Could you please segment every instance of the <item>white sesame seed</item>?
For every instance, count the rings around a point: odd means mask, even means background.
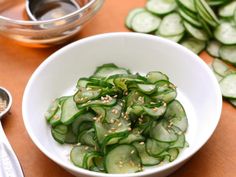
[[[135,151],[133,150],[132,149],[131,154],[134,154]]]
[[[145,143],[143,142],[138,143],[141,145],[142,145]]]

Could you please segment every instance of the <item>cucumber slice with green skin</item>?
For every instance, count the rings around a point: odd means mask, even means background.
[[[87,107],[102,106],[107,106],[109,107],[115,105],[117,100],[116,99],[109,96],[105,96],[107,97],[104,97],[103,101],[101,97],[101,100],[91,100],[86,103],[79,105],[77,105],[78,109],[82,109]]]
[[[208,4],[211,6],[218,6],[223,5],[231,1],[229,0],[208,0]]]
[[[161,104],[163,105],[154,105],[151,107],[147,107],[143,106],[143,108],[144,112],[150,116],[155,117],[155,119],[161,118],[159,117],[161,116],[165,113],[166,109],[166,103]]]
[[[170,129],[166,129],[168,128],[164,127],[163,121],[162,121],[158,123],[156,122],[154,122],[151,129],[150,130],[150,137],[158,141],[165,142],[172,142],[176,141],[178,137],[176,133],[172,130]]]
[[[165,156],[168,158],[169,162],[171,162],[175,160],[178,156],[179,152],[178,148],[172,148],[174,149],[170,149],[167,151],[168,153],[169,154]]]
[[[224,97],[236,99],[236,74],[230,74],[226,76],[220,81],[220,85],[222,93],[222,94]]]
[[[219,51],[220,57],[224,60],[233,64],[236,66],[236,46],[228,46],[224,45],[222,46],[221,46]]]
[[[169,149],[170,147],[170,149],[173,148],[184,148],[185,146],[185,141],[186,143],[185,139],[185,135],[184,134],[180,134],[182,135],[179,135],[177,140],[174,142],[170,143]]]
[[[117,174],[134,173],[142,170],[142,166],[141,161],[138,155],[138,153],[135,147],[131,145],[118,145],[118,146],[111,150],[105,157],[105,166],[106,170],[108,173]]]
[[[209,5],[207,3],[205,0],[200,0],[195,2],[198,2],[198,6],[199,6],[201,11],[207,16],[217,25],[219,24],[219,21],[216,15]]]
[[[234,15],[234,23],[236,23],[236,10],[235,8]]]
[[[164,74],[160,72],[153,71],[151,72],[150,72],[146,75],[148,82],[153,83],[155,83],[160,80],[169,80],[169,78]]]
[[[159,34],[159,31],[158,31],[154,34],[157,36],[162,37],[166,39],[170,40],[177,43],[178,42],[182,39],[185,33],[180,34],[173,36],[164,36]]]
[[[65,125],[59,125],[55,126],[55,127],[51,129],[51,132],[53,137],[58,143],[62,144],[66,143],[69,144],[73,144],[77,143],[77,138],[73,133],[70,127],[68,127]]]
[[[80,143],[88,146],[92,146],[92,147],[96,146],[96,142],[94,138],[95,138],[95,131],[92,127],[92,129],[86,130],[80,133],[79,137],[78,138],[78,139]]]
[[[135,16],[132,21],[132,29],[137,32],[144,33],[149,33],[154,31],[157,30],[161,22],[161,19],[157,16],[154,15],[149,12],[145,11],[146,12],[141,12],[136,15]]]
[[[85,89],[79,89],[75,94],[73,98],[76,103],[81,104],[85,103],[90,100],[96,99],[101,95],[102,91],[102,89],[98,88],[97,89],[91,88],[87,88]]]
[[[207,53],[214,57],[220,57],[219,52],[219,48],[220,50],[221,44],[217,41],[210,41],[207,45],[206,51],[209,52]]]
[[[176,0],[149,0],[146,4],[146,6],[147,10],[155,14],[160,15],[164,15],[170,13],[176,9],[177,5],[175,1]]]
[[[122,102],[118,102],[116,105],[110,108],[107,108],[106,111],[106,115],[105,119],[107,123],[111,123],[120,118],[121,114],[121,113],[123,110],[123,106],[120,106],[125,104]]]
[[[91,109],[96,113],[96,117],[98,117],[103,121],[104,120],[106,116],[106,112],[105,108],[98,106],[92,106]]]
[[[61,121],[62,123],[67,125],[73,122],[73,121],[77,116],[83,112],[83,110],[82,109],[78,109],[75,102],[74,101],[73,97],[70,97],[66,99],[62,105]]]
[[[58,143],[63,144],[64,144],[66,136],[68,129],[69,128],[65,125],[57,125],[57,126],[51,129],[51,133],[53,137]]]
[[[96,117],[91,113],[86,113],[79,115],[74,121],[72,124],[72,130],[74,134],[78,135],[79,130],[82,123],[85,122],[92,122],[94,117]]]
[[[235,72],[236,72],[236,71],[233,70],[229,68],[229,66],[221,60],[219,59],[214,59],[212,65],[214,72],[215,72],[221,76],[224,77],[229,74],[231,74]]]
[[[205,41],[208,40],[208,36],[206,32],[202,29],[195,28],[195,27],[188,23],[189,22],[184,21],[183,23],[185,27],[189,34],[193,36],[195,38],[199,40]]]
[[[146,146],[146,150],[149,155],[155,157],[159,157],[159,153],[160,154],[166,150],[167,150],[170,145],[170,143],[163,142],[157,141],[154,139],[149,139],[151,138],[147,139]]]
[[[167,127],[170,127],[175,126],[179,128],[182,132],[186,132],[188,125],[188,123],[187,116],[183,107],[179,101],[175,100],[168,104],[167,109],[164,116],[164,120],[168,121],[168,123]]]
[[[202,27],[207,33],[210,38],[213,38],[213,35],[212,30],[208,24],[199,16],[201,15],[198,15],[198,19],[199,21],[202,25]]]
[[[206,9],[205,9],[200,1],[200,0],[196,1],[195,2],[195,3],[199,16],[208,24],[213,27],[216,27],[219,23],[219,22],[213,19],[213,18]]]
[[[218,26],[217,26],[214,32],[214,36],[217,40],[223,44],[227,45],[231,45],[236,44],[236,27],[232,26],[232,24],[228,23],[222,23]]]
[[[236,1],[232,1],[234,2],[231,2],[221,7],[220,7],[218,12],[219,16],[223,17],[224,18],[233,17],[234,15],[234,14],[236,7]]]
[[[141,12],[144,12],[146,10],[143,8],[136,8],[132,10],[128,13],[128,14],[125,21],[126,26],[130,29],[132,29],[132,21],[135,15],[136,15]]]
[[[81,145],[79,146],[74,146],[71,151],[70,156],[70,158],[73,164],[77,166],[82,168],[83,167],[84,157],[85,157],[87,153],[89,153],[93,151],[93,148],[87,146]]]
[[[115,65],[111,63],[109,64],[105,64],[99,67],[98,66],[93,76],[95,77],[102,78],[100,77],[105,78],[106,78],[113,75],[120,74],[130,74],[130,72],[126,69],[118,67]]]
[[[104,172],[105,171],[104,162],[104,157],[100,156],[96,157],[93,159],[94,164],[99,170],[100,171]]]
[[[188,14],[190,13],[185,11],[187,10],[182,10],[182,8],[179,8],[178,11],[181,17],[186,21],[192,25],[198,28],[201,28],[202,26],[202,25],[198,20],[196,15],[196,17],[192,17],[192,15]]]
[[[175,13],[171,13],[171,14],[165,16],[162,21],[160,25],[159,30],[160,35],[165,36],[173,36],[181,34],[185,31],[185,29],[182,22],[182,19],[179,14]]]
[[[77,82],[76,88],[79,88],[77,89],[81,88],[85,88],[89,82],[89,79],[87,78],[80,78]]]
[[[96,157],[100,157],[101,155],[97,152],[93,151],[95,152],[92,152],[86,153],[83,159],[83,165],[82,163],[83,168],[88,169],[90,169],[94,164],[93,158],[94,160]]]
[[[55,99],[49,106],[44,116],[45,116],[46,120],[49,121],[50,121],[50,120],[56,113],[59,108],[59,99]]]
[[[232,104],[235,108],[236,106],[236,99],[229,99],[230,104]]]
[[[143,93],[150,95],[151,94],[155,92],[156,90],[156,85],[152,84],[137,84],[138,89]]]
[[[177,93],[176,90],[171,88],[172,89],[169,89],[157,94],[158,95],[153,96],[152,98],[157,101],[165,101],[163,102],[168,103],[175,99],[177,97]]]
[[[197,12],[197,11],[194,4],[194,0],[177,0],[177,2],[187,9],[195,13]]]
[[[142,143],[138,142],[134,142],[133,144],[137,150],[142,163],[145,166],[151,166],[159,164],[162,160],[161,158],[157,158],[149,155],[146,151],[146,145]]]
[[[59,107],[56,112],[51,118],[49,122],[51,124],[49,125],[55,126],[61,123],[61,107]]]
[[[128,136],[121,139],[120,138],[119,144],[130,144],[137,141],[144,141],[145,138],[137,131],[139,130],[133,130]]]
[[[182,45],[190,50],[196,54],[198,54],[205,49],[206,45],[206,42],[205,41],[201,41],[197,39],[193,38],[186,38],[185,40],[180,43]]]

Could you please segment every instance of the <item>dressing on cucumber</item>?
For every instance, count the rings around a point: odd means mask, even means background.
[[[110,63],[98,67],[92,76],[79,79],[76,86],[77,91],[71,96],[57,98],[51,104],[46,112],[45,117],[47,121],[51,126],[51,136],[60,144],[70,144],[74,145],[70,154],[70,160],[76,166],[97,172],[108,173],[133,173],[143,171],[144,167],[156,165],[164,161],[170,162],[176,159],[179,153],[186,145],[185,135],[188,125],[187,117],[183,107],[180,102],[176,100],[177,93],[176,87],[165,74],[159,71],[152,71],[143,76],[137,73],[133,75],[127,68],[122,68]]]

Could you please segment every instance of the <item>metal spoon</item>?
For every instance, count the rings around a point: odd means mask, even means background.
[[[48,20],[58,18],[64,16],[77,10],[80,8],[78,3],[74,0],[26,0],[26,10],[27,14],[31,20],[35,21],[40,20]]]
[[[9,142],[8,141],[3,129],[1,122],[0,123],[0,176],[3,177],[24,177],[21,167],[17,158]],[[4,88],[0,87],[0,121],[6,113],[8,113],[11,107],[12,103],[12,98],[10,93]]]

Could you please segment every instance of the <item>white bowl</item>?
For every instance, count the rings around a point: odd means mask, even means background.
[[[211,136],[217,125],[221,114],[222,102],[221,93],[217,81],[209,68],[199,57],[183,47],[170,41],[155,36],[132,33],[110,33],[86,38],[65,47],[56,52],[43,62],[34,73],[30,79],[26,87],[23,99],[23,115],[26,128],[33,141],[40,150],[47,156],[73,174],[77,176],[85,175],[83,176],[112,177],[123,176],[125,175],[104,174],[90,171],[76,167],[69,160],[68,155],[71,147],[57,144],[51,136],[50,129],[44,118],[44,113],[51,101],[57,97],[73,93],[78,78],[91,75],[97,66],[106,63],[114,63],[120,66],[128,68],[136,72],[147,73],[148,71],[157,70],[167,74],[172,82],[178,87],[178,98],[185,108],[189,121],[189,125],[186,137],[190,146],[184,150],[175,161],[167,164],[151,167],[141,172],[133,174],[125,174],[126,177],[143,176],[152,175],[156,177],[162,177],[169,174],[178,168],[204,145]]]

